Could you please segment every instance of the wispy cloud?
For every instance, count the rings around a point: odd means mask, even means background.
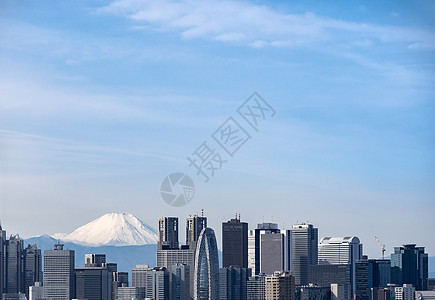
[[[204,38],[226,42],[240,42],[254,47],[275,46],[289,46],[322,42],[336,42],[342,39],[353,41],[359,41],[369,39],[384,43],[420,44],[425,46],[418,49],[435,49],[435,35],[428,31],[415,28],[388,27],[344,21],[316,15],[312,13],[296,14],[279,11],[266,6],[240,1],[209,1],[187,0],[178,1],[160,0],[118,0],[105,7],[99,9],[99,13],[107,13],[125,16],[139,24],[146,24],[155,30],[179,32],[182,37],[187,39]]]

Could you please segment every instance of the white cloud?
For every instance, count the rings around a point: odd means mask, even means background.
[[[299,14],[286,13],[272,9],[266,6],[240,1],[221,1],[213,0],[209,1],[189,0],[176,1],[164,0],[118,0],[105,7],[101,8],[99,12],[125,16],[137,23],[145,23],[158,30],[179,32],[182,37],[187,39],[200,38],[206,38],[226,42],[242,42],[253,47],[276,46],[290,46],[323,42],[336,42],[344,39],[354,45],[359,46],[357,41],[374,40],[385,43],[407,43],[403,46],[414,43],[423,43],[433,50],[435,46],[435,35],[428,31],[411,28],[392,27],[369,25],[343,21],[315,15],[311,13]],[[365,42],[363,46],[368,46]]]

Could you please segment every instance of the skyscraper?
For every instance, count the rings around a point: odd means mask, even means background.
[[[335,284],[337,289],[335,294],[339,293],[339,300],[348,300],[353,299],[351,292],[351,264],[321,264],[319,265],[311,265],[310,270],[310,283],[325,287]]]
[[[265,252],[272,251],[276,243],[273,243],[278,239],[282,239],[281,231],[278,227],[278,224],[272,223],[260,223],[255,230],[250,230],[248,234],[248,267],[252,269],[252,274],[257,275],[265,271],[261,270],[261,261],[263,256],[263,266],[266,267],[267,265],[266,261],[270,259],[266,257],[266,254],[262,256],[262,248]],[[274,263],[273,269],[275,269],[275,264],[280,264],[284,262],[280,258],[283,254],[283,253],[275,251],[272,258],[271,256],[270,261]],[[275,271],[283,270],[285,268],[281,267],[277,270],[273,270],[268,274],[272,274]],[[274,236],[262,238],[262,235],[271,235],[273,234],[278,234]],[[262,247],[262,239],[264,242],[264,247]],[[279,262],[276,261],[278,257]]]
[[[5,252],[6,248],[6,231],[2,229],[1,223],[0,225],[0,295],[4,293],[4,281],[5,277],[4,268]]]
[[[129,276],[128,272],[120,272],[114,271],[116,272],[112,272],[112,299],[115,300],[117,292],[117,290],[119,287],[128,286],[129,281],[128,280]]]
[[[185,300],[190,299],[190,268],[187,264],[177,263],[172,266],[170,276],[170,289],[169,293],[170,295],[170,299],[175,300]]]
[[[356,300],[372,300],[371,289],[381,287],[386,287],[389,282],[390,284],[390,260],[383,260],[369,259],[364,255],[363,259],[356,262],[356,270],[355,277],[356,287],[355,292]]]
[[[194,215],[196,216],[186,218],[186,245],[188,245],[190,249],[195,250],[196,248],[196,244],[203,229],[207,227],[207,217]]]
[[[223,267],[238,266],[241,268],[248,268],[248,223],[239,221],[241,220],[236,218],[226,222],[222,222],[222,247]]]
[[[356,266],[356,262],[362,258],[362,252],[363,246],[360,242],[358,237],[353,236],[351,237],[326,237],[321,240],[319,246],[318,258],[319,264],[349,264],[351,267],[351,290],[352,296],[355,292],[356,284],[355,278]]]
[[[406,244],[401,247],[395,247],[394,252],[391,256],[391,283],[394,283],[398,285],[411,284],[418,290],[427,290],[428,266],[428,255],[425,251],[425,247],[416,247],[416,244]]]
[[[75,258],[75,254],[74,250],[63,250],[63,244],[59,243],[55,245],[53,250],[44,250],[44,283],[46,299],[63,299],[67,300],[75,298],[75,278],[74,274]]]
[[[265,295],[265,300],[295,300],[295,277],[287,271],[279,271],[271,275],[266,277],[265,290],[266,290]]]
[[[165,267],[157,267],[151,268],[147,265],[138,265],[132,269],[132,287],[141,287],[145,288],[145,298],[148,298],[158,300],[165,300],[169,298],[169,273]]]
[[[24,293],[24,280],[23,271],[24,267],[23,256],[24,258],[23,242],[18,235],[11,235],[9,240],[6,240],[5,255],[4,265],[5,277],[5,282],[4,293]]]
[[[43,278],[42,269],[42,259],[41,250],[37,248],[37,244],[29,245],[24,250],[24,273],[23,271],[24,279],[23,277],[24,283],[24,291],[28,299],[29,296],[29,287],[34,285],[36,281],[37,282],[42,282]]]
[[[306,285],[309,283],[310,275],[310,265],[316,265],[318,261],[318,228],[314,228],[312,224],[303,224],[292,225],[291,236],[291,269],[295,278],[296,285]]]
[[[247,268],[241,268],[237,266],[228,267],[220,268],[219,273],[219,300],[247,300],[247,283],[248,279],[251,275],[251,270]]]
[[[284,235],[280,233],[261,233],[260,236],[260,273],[264,273],[268,275],[272,274],[276,271],[283,271],[285,267],[284,264],[284,252],[285,248],[284,241]]]
[[[205,299],[214,300],[219,299],[219,268],[217,244],[214,230],[210,228],[204,228],[201,232],[197,241],[197,245],[195,255],[194,282],[194,299],[197,300],[207,300]]]
[[[78,268],[75,269],[75,275],[76,295],[77,299],[98,300],[107,300],[112,299],[112,274],[108,272],[107,268],[102,267],[98,267],[88,266],[90,267]]]
[[[178,234],[178,217],[162,217],[158,219],[158,229],[159,233],[158,248],[160,250],[175,249],[179,249]]]

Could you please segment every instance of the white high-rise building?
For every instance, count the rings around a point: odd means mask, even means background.
[[[354,294],[356,285],[355,279],[356,263],[358,260],[362,259],[363,246],[360,242],[359,238],[354,236],[349,237],[326,237],[321,240],[319,244],[318,253],[318,261],[319,265],[324,264],[347,264],[351,265],[351,293]]]

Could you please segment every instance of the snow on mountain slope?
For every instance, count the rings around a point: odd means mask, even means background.
[[[118,246],[137,245],[156,244],[158,239],[157,231],[155,229],[144,223],[130,213],[108,213],[93,221],[76,229],[71,233],[63,236],[62,241],[68,241],[87,246],[98,246],[107,245]]]

